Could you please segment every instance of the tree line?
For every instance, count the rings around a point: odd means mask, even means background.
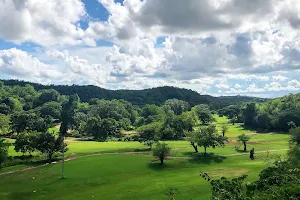
[[[228,106],[218,110],[218,114],[224,115],[230,118],[233,123],[244,123],[245,127],[256,130],[259,132],[268,132],[272,131],[281,132],[287,132],[291,128],[298,127],[300,124],[300,94],[291,94],[286,96],[278,98],[268,100],[260,103],[250,102],[244,104],[238,105],[234,105]]]
[[[177,99],[182,100],[188,102],[190,106],[194,106],[200,104],[208,104],[211,109],[219,109],[229,105],[233,105],[240,104],[246,102],[252,101],[257,102],[265,101],[265,99],[261,98],[242,96],[233,96],[215,97],[208,95],[202,95],[192,90],[166,86],[141,90],[110,90],[91,85],[80,86],[76,85],[44,85],[40,84],[16,80],[2,80],[3,83],[8,86],[19,86],[23,87],[27,85],[31,85],[37,91],[48,89],[53,89],[57,91],[62,95],[70,96],[71,95],[77,94],[83,102],[89,102],[90,99],[94,98],[110,100],[117,99],[123,99],[131,103],[132,105],[143,106],[147,104],[151,104],[160,105],[164,102],[169,99]]]

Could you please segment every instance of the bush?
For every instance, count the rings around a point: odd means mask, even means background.
[[[165,143],[161,143],[159,141],[153,149],[152,147],[152,152],[155,157],[159,158],[161,164],[163,164],[165,159],[169,154],[170,156],[170,152],[171,148]]]

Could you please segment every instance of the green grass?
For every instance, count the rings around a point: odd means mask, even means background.
[[[166,190],[167,186],[174,186],[181,192],[175,200],[198,199],[208,199],[210,192],[210,185],[199,176],[200,171],[206,172],[215,178],[226,176],[232,178],[244,174],[249,174],[248,182],[256,179],[260,171],[266,166],[264,155],[259,156],[256,160],[252,161],[246,156],[230,157],[214,161],[214,157],[200,158],[192,160],[184,159],[177,159],[167,160],[164,166],[159,165],[161,164],[151,162],[152,156],[132,155],[105,155],[101,156],[90,156],[66,162],[66,179],[60,180],[60,164],[44,166],[40,168],[8,175],[2,175],[0,181],[0,200],[16,199],[20,200],[31,199],[31,200],[38,199],[50,200],[57,199],[97,199],[132,200],[147,199],[156,200],[167,199],[164,193]]]
[[[228,131],[227,129],[226,136],[229,137],[235,137],[239,135],[244,133],[247,134],[252,133],[255,131],[248,130],[243,127],[241,123],[235,123],[234,125],[231,123],[229,123],[229,119],[226,117],[225,116],[221,117],[217,115],[214,115],[214,118],[217,120],[213,123],[215,124],[217,129],[220,131],[222,130],[222,125],[226,124],[228,127]]]
[[[95,153],[114,152],[127,152],[140,151],[144,151],[148,149],[146,146],[138,142],[103,142],[85,141],[81,141],[69,140],[68,145],[69,151],[66,153],[69,154],[74,153],[78,155],[83,155]]]
[[[54,127],[48,129],[48,132],[53,133],[56,135],[60,134],[59,133],[60,126],[58,125]]]
[[[221,125],[227,123],[229,127],[228,131],[226,135],[229,139],[229,143],[223,148],[207,148],[208,154],[205,158],[201,153],[195,154],[193,149],[188,141],[165,141],[172,148],[171,154],[175,159],[167,160],[165,165],[161,166],[160,164],[152,162],[152,156],[147,152],[143,155],[137,155],[123,154],[88,156],[75,159],[66,162],[66,175],[67,179],[61,180],[60,178],[61,164],[53,164],[30,170],[12,174],[0,175],[0,200],[13,199],[23,200],[28,199],[65,199],[85,199],[144,200],[149,199],[153,200],[168,199],[164,194],[168,186],[173,186],[179,189],[180,193],[175,200],[198,199],[208,199],[210,194],[210,185],[199,176],[199,172],[203,171],[216,178],[223,176],[231,178],[245,174],[249,175],[248,181],[253,181],[257,178],[260,171],[266,167],[266,153],[260,153],[256,151],[287,149],[289,136],[285,134],[256,134],[249,130],[244,130],[241,124],[228,124],[228,118],[215,116],[217,129],[221,130]],[[139,152],[148,151],[149,148],[138,142],[105,142],[79,141],[73,138],[66,138],[69,150],[66,154],[69,155],[83,156],[92,154],[114,152],[118,153],[125,152]],[[254,162],[250,160],[248,155],[243,155],[236,151],[235,147],[241,145],[236,140],[236,136],[243,133],[248,134],[251,138],[248,144],[248,149],[255,148],[256,153]],[[16,170],[32,166],[32,165],[19,165],[5,168],[0,170],[0,173]],[[23,154],[14,151],[13,146],[9,146],[9,156],[18,156]],[[270,154],[282,155],[286,155],[286,150],[276,151]],[[204,151],[199,146],[199,152]],[[12,143],[15,141],[10,139],[9,142]],[[233,156],[227,154],[239,154]],[[227,155],[227,157],[219,156],[221,155]]]

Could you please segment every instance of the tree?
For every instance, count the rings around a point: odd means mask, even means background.
[[[247,149],[247,145],[246,147],[248,141],[250,140],[250,137],[245,134],[241,134],[243,135],[239,135],[237,138],[237,139],[238,142],[242,142],[244,146],[244,150],[246,153]]]
[[[33,113],[21,112],[17,112],[19,113],[15,113],[12,115],[11,116],[10,122],[11,130],[18,133],[25,132],[23,131],[29,130],[33,127],[34,121],[35,123],[34,115]]]
[[[60,95],[56,90],[52,89],[47,89],[49,90],[41,90],[41,94],[38,97],[35,103],[37,105],[35,106],[40,106],[47,102],[52,102],[50,101],[58,102],[59,100]]]
[[[95,140],[101,141],[105,141],[107,137],[112,136],[119,136],[120,132],[118,122],[115,120],[110,118],[102,119],[98,118],[100,117],[92,117],[88,119],[85,126],[84,131],[87,135],[91,135],[93,136]]]
[[[226,133],[229,127],[227,127],[229,126],[225,124],[223,125],[222,125],[221,129],[222,127],[222,133],[223,137],[225,137],[225,133]]]
[[[107,118],[111,118],[116,120],[117,121],[122,120],[120,119],[126,118],[130,119],[131,116],[126,107],[125,103],[120,100],[114,100],[110,101],[104,100],[98,100],[96,104],[89,107],[89,114],[94,116],[98,116],[102,119]]]
[[[48,117],[48,116],[52,118],[53,119],[59,119],[61,116],[61,112],[62,108],[60,103],[59,102],[55,102],[51,101],[53,102],[48,102],[42,105],[40,109],[40,116],[43,117]]]
[[[45,132],[52,126],[52,122],[50,118],[48,117],[42,118],[37,115],[34,113],[28,111],[26,112],[22,111],[24,112],[13,113],[15,114],[11,115],[10,122],[10,126],[11,130],[15,132],[20,133],[27,131],[32,131]]]
[[[266,131],[270,129],[271,125],[270,117],[269,117],[268,113],[262,112],[263,113],[259,113],[256,117],[256,123],[258,128],[263,131]]]
[[[162,143],[158,142],[154,148],[152,148],[152,150],[153,156],[159,158],[161,164],[163,164],[165,159],[170,153],[171,148],[169,147],[168,146],[166,143]]]
[[[183,113],[184,112],[188,111],[189,107],[189,104],[186,102],[181,100],[175,99],[170,99],[166,101],[165,100],[164,106],[166,106],[170,108],[174,113],[175,115],[179,115]]]
[[[10,121],[9,116],[1,114],[0,115],[0,135],[8,132],[9,131],[9,127]]]
[[[298,128],[294,128],[290,129],[289,133],[291,136],[290,142],[291,140],[291,142],[297,144],[295,145],[300,146],[300,127],[296,127]]]
[[[257,116],[257,111],[256,104],[254,103],[249,103],[246,105],[246,109],[244,111],[244,116],[245,118],[244,125],[249,127],[256,128],[255,125],[256,125],[255,120],[256,114]]]
[[[9,107],[9,110],[11,113],[16,112],[22,111],[22,105],[20,101],[16,98],[12,97],[7,97],[1,102],[3,103]]]
[[[101,131],[105,138],[107,138],[109,136],[113,136],[115,137],[120,135],[120,131],[118,122],[114,119],[108,118],[104,119],[103,119],[101,123]],[[100,139],[102,138],[97,138]]]
[[[87,121],[83,129],[83,131],[86,135],[93,136],[95,140],[97,138],[102,138],[103,136],[102,137],[101,126],[101,119],[98,117],[88,117]]]
[[[41,152],[42,153],[47,155],[49,161],[50,163],[54,154],[59,152],[63,152],[67,151],[67,144],[65,143],[64,142],[62,137],[60,136],[56,138],[55,136],[50,133],[46,132],[47,133],[42,133],[37,135],[35,139],[35,149]]]
[[[195,134],[193,137],[193,142],[197,144],[200,147],[204,147],[204,154],[208,153],[207,152],[207,148],[210,147],[214,148],[220,146],[224,146],[226,141],[227,141],[227,138],[222,136],[222,135],[217,134],[217,130],[216,130],[215,126],[209,126],[207,127],[201,127],[199,131],[194,133]]]
[[[61,124],[60,129],[60,133],[63,137],[64,136],[74,123],[74,120],[75,110],[77,107],[79,100],[80,102],[78,95],[71,95],[70,97],[69,95],[69,100],[65,103],[64,103],[62,107],[61,118],[62,123]]]
[[[244,181],[247,177],[247,175],[245,175],[229,180],[227,178],[223,177],[217,180],[213,180],[207,173],[201,172],[200,171],[200,176],[205,180],[209,181],[211,185],[212,189],[211,188],[212,194],[211,199],[214,200],[224,199],[229,200],[244,200],[245,195],[244,195],[243,191]]]
[[[161,125],[156,122],[149,124],[141,127],[136,130],[139,132],[139,141],[140,143],[144,143],[145,145],[150,147],[151,150],[153,144],[157,142],[159,137],[157,134],[158,132],[158,127]]]
[[[15,143],[15,147],[14,148],[16,152],[22,152],[23,154],[28,153],[31,155],[31,153],[35,151],[35,140],[38,133],[36,132],[26,132],[19,134],[16,139]]]
[[[1,169],[1,164],[7,159],[8,153],[8,146],[9,146],[5,141],[4,139],[0,138],[0,167]]]
[[[144,106],[141,111],[141,116],[145,118],[145,122],[148,124],[153,122],[162,120],[164,118],[165,114],[164,110],[161,108],[155,105],[148,105],[148,104]]]
[[[188,132],[187,134],[188,140],[189,140],[192,147],[194,148],[196,154],[197,152],[198,154],[198,148],[197,143],[198,133],[196,132]]]
[[[192,111],[194,111],[198,117],[201,122],[206,125],[207,124],[213,121],[214,121],[214,119],[210,110],[208,106],[209,105],[205,105],[202,104],[198,105],[197,105],[192,108]]]

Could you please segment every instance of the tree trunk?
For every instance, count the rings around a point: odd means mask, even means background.
[[[225,137],[225,132],[223,130],[222,133],[223,137]]]
[[[160,158],[160,163],[163,164],[164,162],[164,158]]]
[[[244,146],[244,152],[246,152],[247,151],[246,146],[246,142],[243,142]]]
[[[204,151],[205,149],[204,153],[206,156],[207,150],[206,152],[206,147],[204,147]]]
[[[197,145],[196,145],[193,143],[190,144],[193,146],[193,147],[196,153],[198,153],[198,149]]]
[[[64,153],[65,149],[64,140],[65,139],[63,135],[62,149],[62,179],[64,179]]]
[[[51,163],[52,159],[52,155],[54,154],[50,153],[48,155],[48,160],[49,158],[48,162]]]

